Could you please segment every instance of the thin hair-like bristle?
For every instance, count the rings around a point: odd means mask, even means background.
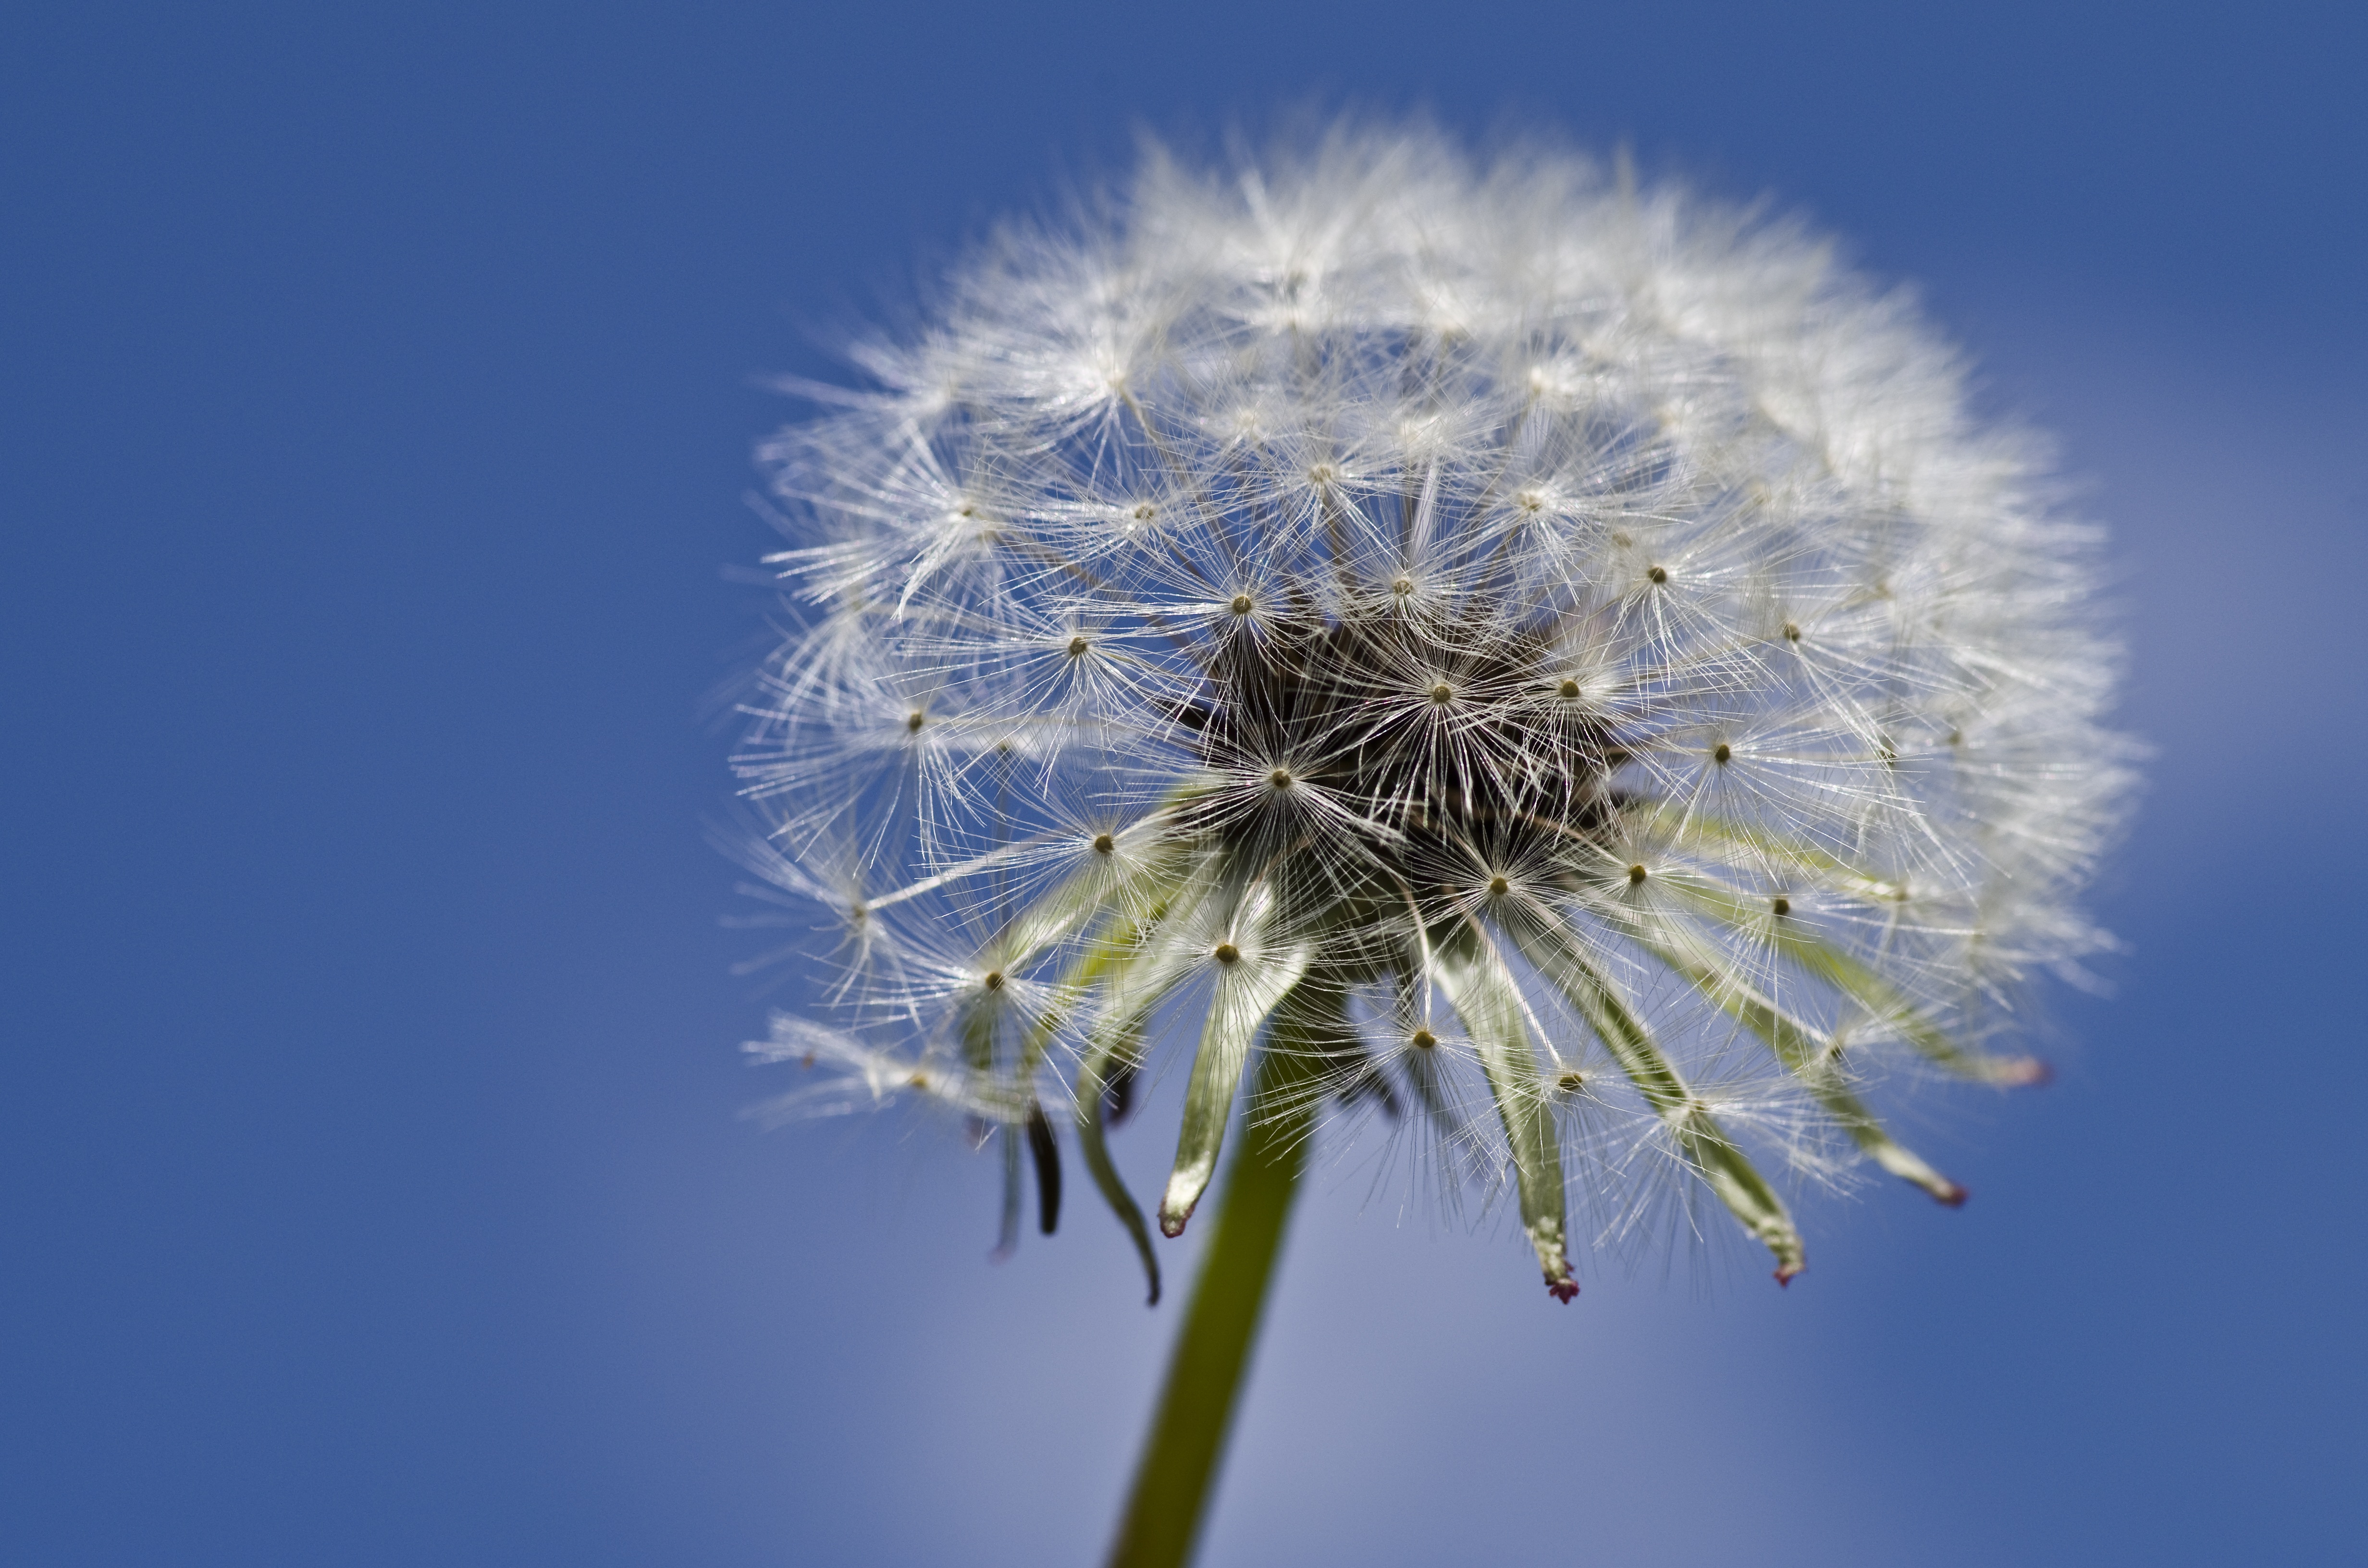
[[[1125,1118],[1166,998],[1208,998],[1183,1147],[1164,1225],[1181,1226],[1208,1173],[1242,1063],[1270,1010],[1316,986],[1347,1026],[1311,1082],[1335,1111],[1380,1110],[1436,1142],[1421,1180],[1501,1185],[1558,1296],[1570,1210],[1615,1248],[1709,1195],[1791,1275],[1803,1247],[1779,1186],[1838,1183],[1863,1162],[1954,1203],[1964,1190],[1896,1142],[1878,1103],[1913,1079],[2032,1082],[2029,1060],[2000,1050],[2021,1028],[2028,978],[2105,946],[2075,902],[2129,799],[2131,747],[2102,725],[2120,660],[2091,610],[2097,535],[2050,513],[2033,446],[1967,415],[1958,358],[1900,294],[1876,292],[1802,228],[1533,149],[1481,167],[1433,131],[1350,124],[1219,172],[1149,148],[1133,187],[1060,219],[1007,225],[951,274],[931,325],[854,351],[866,378],[758,449],[791,548],[771,559],[791,607],[781,642],[743,690],[735,769],[758,825],[738,857],[771,888],[823,908],[838,1028],[783,1017],[761,1051],[837,1069],[797,1104],[835,1108],[914,1097],[1025,1133],[1050,1233],[1060,1192],[1051,1104],[1099,1138]]]

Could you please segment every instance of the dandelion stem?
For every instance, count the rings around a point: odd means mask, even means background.
[[[1229,1430],[1298,1184],[1318,1096],[1311,1092],[1326,1041],[1348,1028],[1340,995],[1326,986],[1302,983],[1279,1003],[1260,1060],[1257,1093],[1226,1179],[1217,1223],[1190,1297],[1132,1492],[1109,1561],[1110,1568],[1180,1568],[1190,1560]]]

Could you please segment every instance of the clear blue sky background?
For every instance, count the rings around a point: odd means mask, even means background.
[[[1454,128],[1539,123],[1810,212],[1883,277],[1911,279],[1982,361],[1988,404],[2052,426],[2114,549],[2137,664],[2123,721],[2161,748],[2146,812],[2100,903],[2131,944],[2112,1002],[2064,998],[2053,1088],[1944,1117],[1928,1138],[1976,1194],[1957,1214],[1897,1190],[1812,1208],[1814,1268],[1787,1293],[1719,1251],[1546,1303],[1510,1238],[1399,1225],[1340,1170],[1304,1211],[1205,1560],[1210,1563],[2001,1564],[2357,1561],[2362,1537],[2362,585],[2368,564],[2368,40],[2358,6],[53,6],[26,2],[0,24],[0,806],[8,939],[0,950],[0,1558],[24,1565],[1085,1563],[1102,1542],[1173,1318],[1143,1311],[1122,1237],[1094,1210],[996,1268],[986,1163],[880,1122],[762,1134],[734,1114],[768,1087],[735,1057],[767,1004],[729,975],[733,872],[700,842],[726,778],[696,707],[757,624],[719,571],[769,546],[741,502],[751,439],[792,414],[753,374],[830,371],[809,330],[890,299],[995,215],[1125,161],[1133,122],[1195,134],[1293,102],[1428,103]],[[1146,1129],[1122,1153],[1147,1177],[1162,1153]]]

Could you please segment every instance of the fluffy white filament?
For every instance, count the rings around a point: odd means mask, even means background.
[[[1554,1286],[1567,1198],[1604,1240],[1631,1233],[1674,1179],[1716,1197],[1793,1271],[1800,1240],[1758,1167],[1827,1179],[1862,1156],[1952,1202],[1963,1193],[1891,1139],[1875,1117],[1884,1096],[1918,1075],[2027,1082],[2032,1064],[1997,1049],[2021,1030],[2025,978],[2101,945],[2073,902],[2127,796],[2126,746],[2100,725],[2117,665],[2092,611],[2094,534],[2047,514],[2031,446],[1968,418],[1957,363],[1901,296],[1874,293],[1809,233],[1534,150],[1479,168],[1429,131],[1341,129],[1312,150],[1213,175],[1151,152],[1125,192],[1058,222],[1011,224],[954,270],[927,327],[859,347],[865,390],[809,389],[826,407],[761,448],[795,546],[778,557],[792,623],[757,676],[735,766],[760,824],[740,853],[774,891],[832,912],[835,1020],[780,1018],[758,1053],[828,1069],[781,1107],[828,1110],[918,1096],[1002,1133],[1008,1172],[1072,1116],[1098,1141],[1107,1085],[1197,1035],[1192,1093],[1231,1095],[1262,1017],[1294,983],[1331,986],[1345,1029],[1311,1093],[1401,1111],[1437,1132],[1449,1186],[1503,1178]],[[1325,701],[1251,722],[1276,669],[1304,672],[1328,658]],[[1181,1226],[1223,1132],[1184,1151],[1163,1222]]]

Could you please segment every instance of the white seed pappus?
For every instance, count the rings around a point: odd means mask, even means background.
[[[1953,1204],[1964,1192],[1885,1131],[1884,1102],[1923,1080],[2026,1083],[2027,981],[2105,945],[2075,903],[2130,794],[2129,746],[2101,725],[2119,657],[2095,623],[2095,532],[2051,515],[2034,447],[1967,414],[1959,363],[1903,296],[1876,292],[1804,231],[1535,148],[1478,165],[1430,131],[1341,127],[1313,146],[1207,172],[1153,149],[1125,188],[1055,220],[1009,224],[951,271],[924,326],[859,346],[860,390],[804,388],[823,407],[760,448],[780,506],[785,635],[751,682],[735,767],[756,824],[736,850],[796,927],[825,930],[829,1010],[780,1017],[753,1052],[810,1072],[773,1109],[788,1116],[918,1101],[1000,1141],[1014,1233],[1026,1153],[1049,1230],[1070,1142],[1156,1274],[1153,1242],[1103,1143],[1146,1067],[1186,1078],[1182,1140],[1156,1220],[1172,1235],[1192,1213],[1278,1008],[1301,1062],[1261,1097],[1396,1118],[1445,1189],[1507,1195],[1550,1289],[1568,1299],[1571,1241],[1619,1244],[1675,1206],[1689,1224],[1737,1222],[1790,1278],[1804,1257],[1786,1192],[1872,1165]]]

